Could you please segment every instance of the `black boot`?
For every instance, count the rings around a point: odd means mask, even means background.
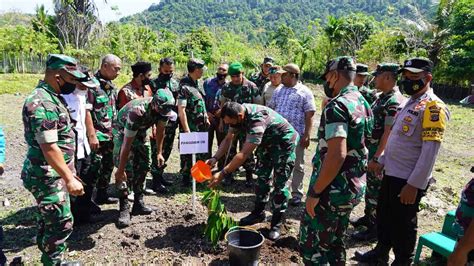
[[[267,238],[273,241],[274,241],[280,238],[281,233],[280,230],[282,224],[284,220],[284,213],[280,212],[277,212],[273,214],[271,222],[271,227]]]
[[[118,229],[119,228],[124,228],[129,226],[130,224],[130,208],[127,196],[124,196],[119,199],[120,208],[119,211],[119,216],[117,224]]]
[[[137,215],[148,215],[152,213],[153,211],[152,209],[148,207],[144,204],[143,195],[142,193],[135,193],[134,196],[134,203],[133,205],[131,214],[136,216]]]
[[[353,234],[352,237],[354,239],[358,241],[373,241],[377,239],[377,233],[376,226],[374,225],[370,226],[369,226],[367,230],[358,232]]]
[[[253,171],[247,170],[246,173],[246,179],[245,186],[249,188],[254,186]]]
[[[163,181],[165,181],[164,180],[161,175],[155,174],[154,176],[153,174],[152,184],[152,188],[155,193],[161,194],[165,194],[169,192],[169,191]]]
[[[193,185],[192,184],[191,176],[182,176],[182,181],[181,186],[185,188],[189,188]]]
[[[354,260],[363,263],[368,263],[380,265],[388,265],[389,257],[390,247],[378,243],[375,248],[365,253],[360,252],[356,250]]]
[[[251,225],[262,222],[265,220],[265,203],[256,203],[255,205],[255,209],[247,216],[241,219],[239,223],[240,226],[244,226]]]
[[[100,188],[102,189],[97,189],[96,197],[95,199],[95,203],[99,205],[108,204],[114,204],[118,202],[118,199],[113,197],[109,197],[108,193],[106,188]]]
[[[372,224],[371,223],[368,216],[364,216],[354,220],[351,219],[350,222],[354,227],[364,226],[368,227]]]

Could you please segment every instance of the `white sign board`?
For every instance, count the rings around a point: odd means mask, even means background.
[[[180,133],[179,142],[180,154],[184,155],[185,154],[191,154],[208,153],[208,132],[193,132],[191,133]]]

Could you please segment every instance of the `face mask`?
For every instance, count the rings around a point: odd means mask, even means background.
[[[152,81],[148,78],[145,78],[142,82],[143,85],[146,86],[144,85],[149,85],[151,82]]]
[[[420,90],[424,88],[426,84],[423,80],[423,79],[416,80],[412,80],[405,78],[400,81],[400,89],[409,95],[413,95],[417,93]]]
[[[325,95],[330,98],[333,98],[333,94],[334,90],[333,88],[330,88],[330,86],[328,82],[326,80],[323,84],[324,90]]]
[[[158,76],[159,79],[162,80],[167,81],[171,79],[173,75],[172,73],[170,74],[164,74],[160,73]]]
[[[221,74],[217,73],[216,76],[219,81],[225,80],[227,75],[225,74]]]
[[[65,79],[60,76],[59,76],[65,83],[61,86],[58,81],[58,84],[60,88],[61,94],[67,95],[65,94],[70,94],[75,91],[76,87],[76,85],[72,83],[67,82]]]

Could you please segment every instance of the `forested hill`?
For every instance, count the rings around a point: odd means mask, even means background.
[[[353,12],[360,12],[374,16],[376,20],[383,21],[389,25],[396,25],[403,18],[414,20],[421,15],[429,17],[435,8],[435,0],[163,0],[156,4],[151,5],[147,10],[131,16],[122,18],[120,22],[135,22],[139,24],[145,24],[156,30],[165,28],[174,32],[182,33],[194,28],[205,26],[212,28],[219,28],[248,36],[248,40],[261,40],[268,36],[268,32],[274,31],[282,24],[286,24],[298,33],[306,29],[310,21],[320,18],[323,24],[329,14],[338,17]]]

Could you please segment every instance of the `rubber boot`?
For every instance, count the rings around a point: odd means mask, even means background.
[[[96,194],[95,203],[99,205],[108,204],[114,204],[118,202],[118,199],[113,197],[110,197],[107,192],[107,189],[105,188],[100,188],[102,189],[98,189]]]
[[[239,223],[240,226],[244,226],[251,225],[262,222],[265,220],[265,203],[256,203],[255,205],[255,209],[247,216],[241,219]]]
[[[247,170],[246,173],[246,179],[245,186],[249,188],[254,186],[253,171],[249,170]]]
[[[153,211],[152,209],[148,207],[144,204],[143,195],[142,193],[135,193],[134,198],[134,203],[132,208],[132,212],[131,214],[136,216],[137,215],[148,215],[152,213]]]
[[[156,193],[161,194],[165,194],[169,192],[169,191],[163,181],[165,181],[164,180],[161,175],[155,174],[153,175],[152,184],[152,190]]]
[[[273,241],[279,239],[281,234],[280,229],[284,219],[284,213],[282,212],[274,212],[272,218],[271,222],[271,226],[270,230],[268,234],[268,239],[272,240]]]
[[[375,248],[369,251],[364,253],[357,251],[356,250],[354,260],[363,263],[368,263],[380,265],[388,265],[389,257],[390,247],[378,243]]]
[[[117,224],[118,228],[124,228],[129,226],[130,224],[130,206],[128,201],[127,196],[124,196],[119,199],[120,208],[119,211],[119,216]]]

